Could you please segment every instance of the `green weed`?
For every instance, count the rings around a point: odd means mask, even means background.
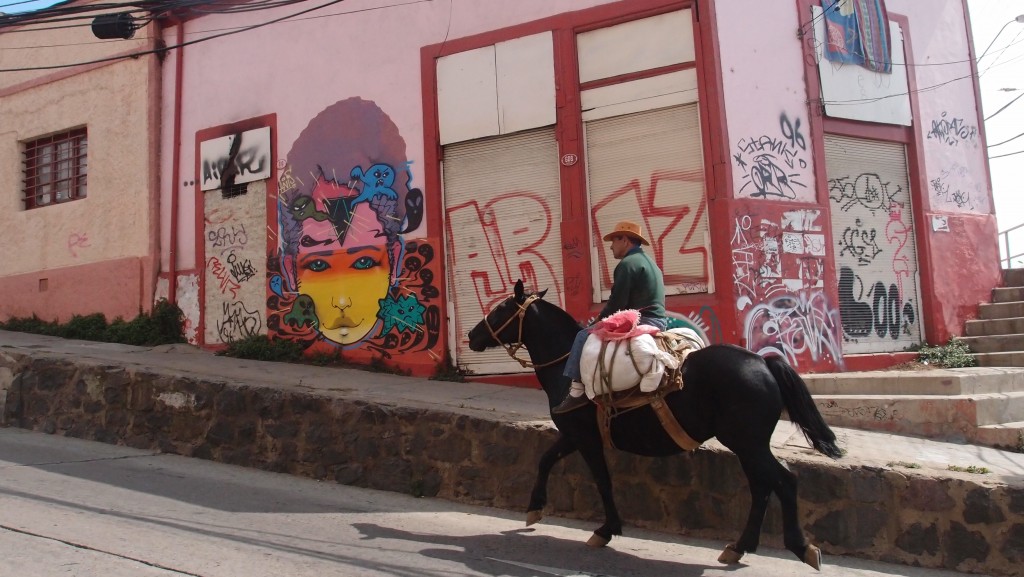
[[[903,461],[893,461],[886,464],[890,467],[900,467],[912,469],[917,469],[921,468],[921,465],[916,463]]]
[[[949,465],[946,470],[976,474],[987,474],[991,472],[990,470],[985,467],[981,467],[972,465],[965,467],[954,465]]]
[[[73,316],[67,323],[60,324],[55,321],[44,321],[37,316],[9,319],[5,322],[0,322],[0,329],[4,330],[56,336],[71,339],[86,340],[142,346],[153,346],[165,344],[186,342],[183,333],[183,313],[177,305],[162,299],[154,305],[153,310],[149,313],[140,312],[136,318],[127,322],[120,318],[108,323],[104,315],[100,313]]]
[[[919,360],[923,363],[948,368],[972,367],[977,365],[977,361],[972,355],[968,346],[965,342],[954,337],[946,345],[930,346],[926,345],[921,347],[919,351]]]
[[[265,335],[254,335],[249,337],[230,342],[225,349],[221,350],[216,354],[229,357],[274,362],[298,362],[302,359],[305,346],[299,342],[282,339],[273,339]]]

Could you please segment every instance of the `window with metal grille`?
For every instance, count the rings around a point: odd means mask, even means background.
[[[54,134],[24,143],[24,200],[26,210],[85,197],[87,188],[87,131],[85,127],[73,130]]]

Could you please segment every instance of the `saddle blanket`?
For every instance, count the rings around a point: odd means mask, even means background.
[[[644,334],[623,340],[605,341],[593,333],[589,336],[584,346],[581,359],[581,374],[586,393],[590,399],[614,392],[626,390],[639,385],[642,392],[652,392],[658,388],[666,371],[678,369],[690,352],[702,348],[705,344],[696,332],[688,328],[677,328],[662,332],[655,336]],[[660,339],[662,346],[657,343]]]

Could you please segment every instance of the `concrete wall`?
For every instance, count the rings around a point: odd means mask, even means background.
[[[155,248],[156,135],[160,126],[155,122],[157,70],[155,56],[61,68],[0,73],[0,109],[4,110],[0,140],[0,242],[5,248],[0,264],[0,318],[37,314],[42,318],[67,320],[72,314],[102,313],[131,317],[151,305],[155,271],[151,255]],[[25,211],[23,207],[22,142],[79,127],[88,128],[88,173],[87,198]],[[139,31],[133,41],[99,42],[87,27],[0,35],[0,69],[50,67],[94,61],[152,47],[154,39],[147,35],[152,26]]]
[[[0,356],[0,424],[206,459],[371,488],[524,511],[540,456],[556,438],[548,421],[527,421],[499,412],[426,405],[400,406],[366,401],[343,391],[322,395],[288,385],[274,386],[204,377],[83,360],[71,361],[57,355],[2,352]],[[809,538],[828,554],[842,554],[910,565],[1001,575],[1017,575],[1024,556],[1024,487],[972,475],[862,466],[786,449],[777,451],[799,479],[800,521]],[[651,529],[731,542],[742,528],[750,502],[739,463],[729,451],[703,449],[677,458],[653,459],[609,452],[618,505],[627,523]],[[548,512],[598,522],[601,503],[580,458],[574,455],[553,469]],[[781,548],[781,518],[774,498],[767,515],[762,543]]]

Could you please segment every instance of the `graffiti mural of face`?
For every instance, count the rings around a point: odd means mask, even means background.
[[[312,299],[320,333],[326,339],[344,345],[355,343],[374,332],[379,322],[378,315],[380,300],[387,295],[391,282],[391,257],[384,237],[377,234],[381,227],[376,214],[368,202],[360,202],[350,209],[341,235],[338,226],[329,219],[306,218],[302,222],[302,236],[294,264],[298,293],[306,295]],[[313,198],[319,197],[322,188],[318,188]],[[322,204],[319,209],[329,212],[329,208]],[[326,202],[341,199],[327,197]],[[324,199],[318,199],[318,204],[324,203]]]

